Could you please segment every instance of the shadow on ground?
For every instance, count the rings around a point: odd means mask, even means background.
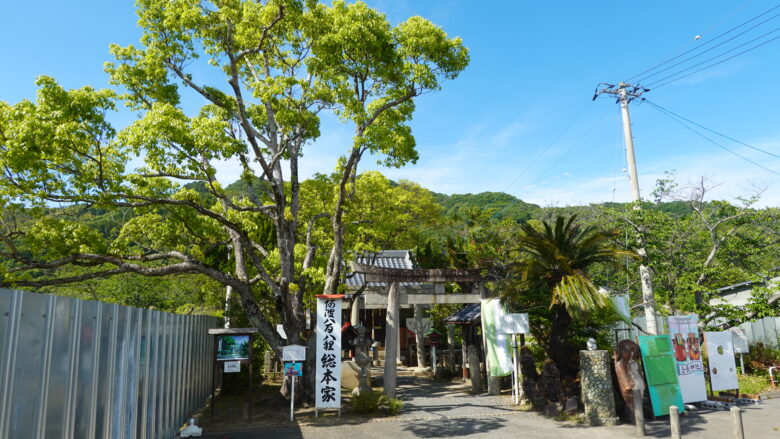
[[[422,423],[413,423],[402,428],[402,430],[411,433],[416,437],[427,438],[458,437],[482,433],[487,433],[502,428],[506,424],[506,420],[499,418],[452,418],[448,419],[429,421]]]

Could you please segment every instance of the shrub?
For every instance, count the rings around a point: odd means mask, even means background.
[[[380,405],[380,400],[384,397],[383,393],[373,391],[363,392],[359,394],[353,394],[351,401],[352,407],[356,413],[365,414],[372,414],[377,412]]]
[[[403,402],[396,398],[388,398],[383,395],[385,402],[387,412],[391,415],[396,415],[400,414],[403,408]]]
[[[390,415],[399,415],[403,407],[403,402],[396,398],[389,398],[383,394],[374,390],[357,394],[352,396],[351,401],[352,408],[356,413],[370,415],[374,414],[382,408]]]

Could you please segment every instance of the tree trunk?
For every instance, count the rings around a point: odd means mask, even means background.
[[[547,354],[550,359],[555,363],[562,377],[574,377],[576,372],[572,365],[572,359],[570,356],[570,349],[568,337],[572,319],[564,305],[560,304],[553,305],[553,319],[550,334],[550,340],[548,345]]]

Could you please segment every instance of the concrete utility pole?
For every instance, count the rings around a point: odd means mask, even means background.
[[[642,93],[650,90],[622,82],[616,85],[602,83],[605,87],[600,90],[597,88],[593,98],[594,100],[601,94],[617,95],[617,102],[620,104],[629,174],[634,205],[634,209],[639,210],[641,201],[633,143],[633,139],[629,109],[629,103],[633,100],[641,97]],[[647,255],[643,233],[638,230],[639,245],[636,251],[641,259],[639,268],[647,332],[652,335],[658,335],[658,330],[656,320],[655,302],[650,271],[645,263]]]

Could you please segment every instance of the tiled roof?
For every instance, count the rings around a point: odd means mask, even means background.
[[[385,268],[408,269],[416,268],[413,263],[411,257],[411,252],[408,250],[385,250],[375,253],[363,254],[357,257],[356,261],[360,263]],[[360,273],[352,273],[346,280],[346,285],[351,288],[358,288],[364,285],[364,275]],[[367,287],[385,287],[387,282],[369,282]],[[420,283],[405,282],[401,282],[400,286],[416,286]]]
[[[481,321],[481,307],[479,302],[467,305],[460,310],[443,319],[443,323],[466,324],[473,324]]]

